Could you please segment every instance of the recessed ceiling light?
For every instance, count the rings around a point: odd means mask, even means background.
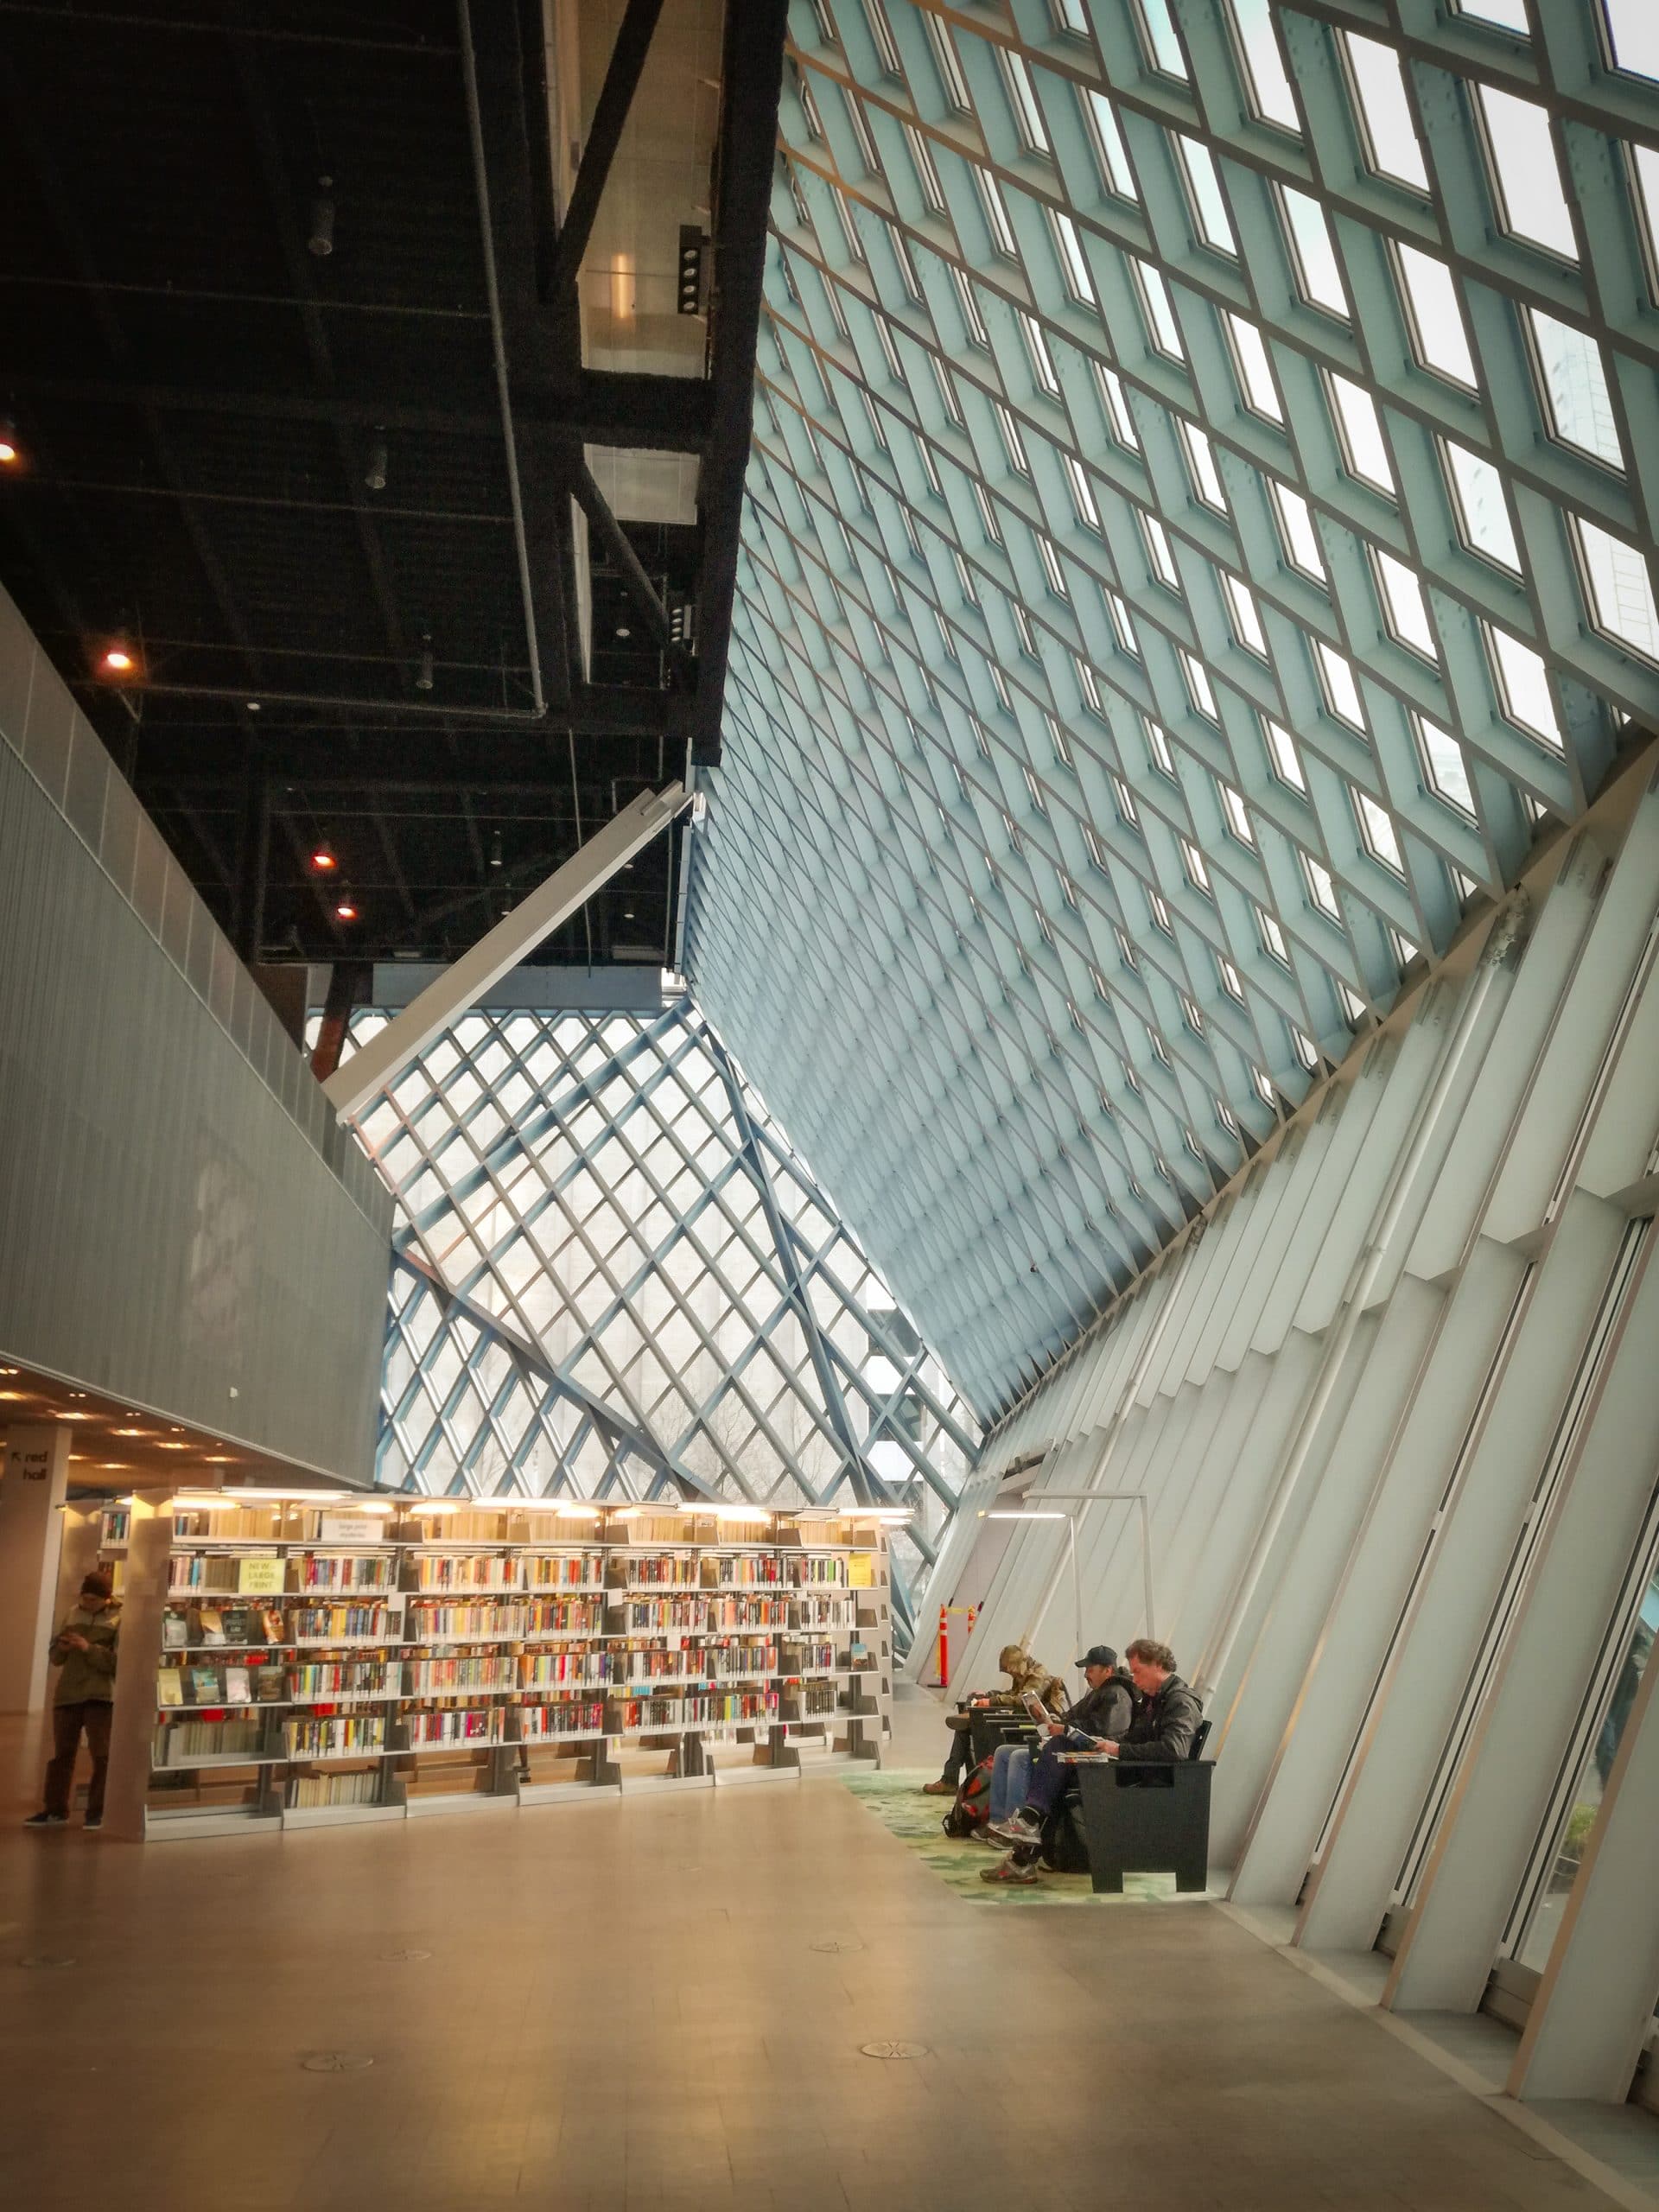
[[[337,857],[330,847],[325,844],[319,844],[309,854],[309,863],[314,870],[321,874],[333,873],[339,866]]]
[[[351,922],[359,918],[359,910],[356,905],[348,900],[338,902],[334,911],[336,918],[341,921]]]
[[[138,666],[137,658],[130,644],[124,638],[110,640],[105,646],[99,657],[99,671],[107,675],[119,677],[137,673]]]

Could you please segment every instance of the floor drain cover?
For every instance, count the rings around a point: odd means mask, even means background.
[[[929,2047],[919,2044],[902,2041],[881,2040],[867,2043],[861,2046],[861,2054],[881,2060],[907,2060],[917,2059],[929,2055]]]
[[[372,2056],[335,2051],[309,2055],[301,2062],[304,2070],[323,2073],[342,2073],[365,2070],[375,2063]]]
[[[815,1952],[829,1954],[843,1954],[861,1951],[865,1948],[861,1942],[852,1939],[832,1938],[813,1942],[810,1947]]]
[[[433,1955],[429,1949],[417,1948],[394,1948],[378,1955],[383,1961],[390,1962],[417,1962],[428,1960]]]
[[[22,1956],[18,1962],[21,1967],[28,1968],[64,1968],[73,1967],[79,1962],[73,1955],[43,1953],[31,1953]]]

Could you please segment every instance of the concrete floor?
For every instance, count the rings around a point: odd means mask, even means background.
[[[572,2212],[704,2208],[1081,2212],[1110,2203],[1154,2212],[1336,2211],[1591,2212],[1609,2200],[1216,1909],[1204,1904],[1011,1911],[955,1897],[833,1780],[289,1836],[130,1847],[69,1831],[23,1834],[36,1753],[14,1730],[0,1747],[7,1804],[0,1839],[0,2194],[20,2212],[139,2212],[233,2202],[244,2212],[474,2212],[520,2204]],[[372,2057],[365,2071],[307,2072],[302,2059],[330,2051]],[[866,2057],[860,2045],[886,2038],[926,2046],[913,2061]]]

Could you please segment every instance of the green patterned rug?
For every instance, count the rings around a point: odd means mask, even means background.
[[[1198,1892],[1178,1897],[1173,1875],[1128,1873],[1122,1896],[1095,1894],[1087,1874],[1067,1875],[1042,1871],[1036,1886],[987,1884],[979,1878],[984,1870],[996,1864],[1000,1854],[982,1844],[946,1837],[939,1823],[950,1801],[922,1794],[921,1785],[931,1777],[929,1770],[918,1769],[842,1775],[842,1784],[899,1840],[909,1847],[957,1895],[979,1901],[1008,1904],[1072,1904],[1104,1906],[1149,1902],[1205,1902]]]

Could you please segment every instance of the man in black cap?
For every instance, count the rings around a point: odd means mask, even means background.
[[[1038,1777],[1042,1777],[1045,1799],[1052,1789],[1056,1802],[1068,1775],[1058,1764],[1058,1753],[1065,1750],[1091,1750],[1101,1738],[1115,1740],[1128,1730],[1134,1716],[1134,1690],[1128,1676],[1119,1669],[1117,1652],[1109,1645],[1096,1644],[1078,1662],[1088,1686],[1083,1696],[1047,1727],[1046,1740],[1033,1755],[1024,1746],[1003,1746],[995,1754],[989,1806],[991,1827],[998,1826],[1014,1808],[1027,1802]],[[1035,1847],[1026,1847],[983,1877],[988,1880],[1034,1881]],[[986,1831],[986,1840],[998,1840]]]

